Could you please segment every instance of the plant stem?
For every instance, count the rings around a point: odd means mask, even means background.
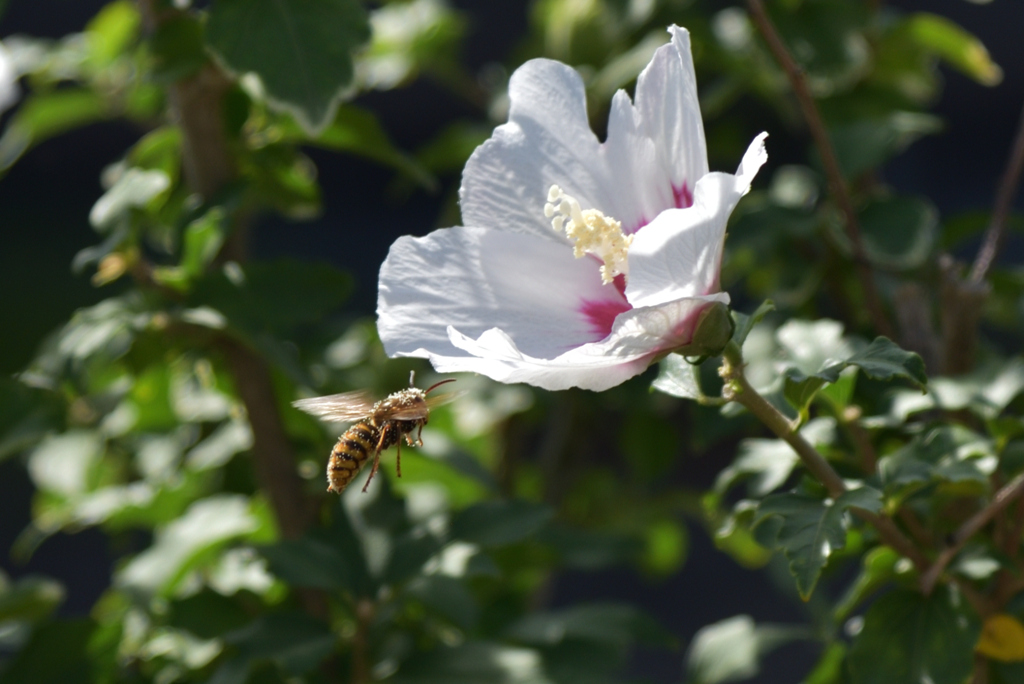
[[[289,539],[300,538],[315,522],[315,502],[307,497],[296,467],[296,460],[284,428],[273,387],[270,366],[257,352],[230,337],[222,336],[217,343],[233,378],[239,397],[245,406],[253,434],[252,456],[257,480],[261,489],[267,493],[282,535]],[[208,200],[236,177],[238,171],[225,134],[223,100],[230,83],[214,64],[208,63],[196,73],[176,81],[166,88],[171,116],[182,131],[182,162],[188,187]],[[146,31],[151,34],[163,23],[179,15],[180,11],[169,8],[160,10],[155,0],[137,0]],[[306,589],[298,591],[299,598],[310,615],[323,620],[330,618],[325,593]],[[245,223],[237,219],[229,245],[244,239]]]
[[[1016,194],[1024,161],[1024,108],[1022,108],[1021,118],[1010,155],[998,188],[990,223],[982,246],[977,255],[970,274],[970,282],[979,283],[984,280],[1002,244],[1005,235],[1007,220],[1013,200]]]
[[[965,522],[961,526],[954,535],[953,542],[943,550],[930,568],[922,575],[921,582],[922,591],[927,595],[933,590],[943,571],[969,540],[992,520],[994,516],[1001,511],[1024,492],[1024,473],[1021,473],[997,492],[990,503]]]
[[[877,332],[895,340],[895,331],[885,313],[868,258],[865,251],[858,221],[832,145],[802,69],[792,57],[775,29],[760,0],[746,0],[754,23],[789,80],[812,137],[821,157],[831,194],[844,216],[844,229],[852,247],[854,265],[863,290],[867,311]]]
[[[363,598],[357,600],[355,604],[356,632],[352,641],[352,684],[368,684],[373,681],[370,665],[368,633],[374,619],[376,608],[371,599]]]
[[[795,425],[757,392],[746,379],[743,370],[744,366],[739,346],[730,341],[723,353],[723,364],[719,371],[724,380],[723,397],[741,404],[793,449],[809,472],[825,487],[831,497],[835,498],[847,491],[846,485],[824,457],[800,435]],[[860,508],[850,508],[853,513],[876,529],[882,541],[913,562],[920,572],[928,568],[928,561],[912,542],[904,535],[890,518]]]
[[[824,485],[830,496],[837,497],[848,490],[842,480],[832,467],[816,449],[799,434],[794,423],[788,419],[756,391],[748,382],[743,372],[743,363],[738,346],[730,342],[723,355],[723,366],[719,371],[726,383],[723,389],[723,397],[728,400],[735,401],[745,407],[774,433],[789,444],[797,454],[809,472]]]

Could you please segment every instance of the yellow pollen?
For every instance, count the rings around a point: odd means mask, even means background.
[[[620,222],[596,209],[582,210],[576,199],[564,193],[559,186],[553,184],[549,190],[544,210],[545,216],[552,219],[552,226],[556,232],[565,233],[569,239],[574,241],[574,257],[580,258],[587,254],[593,254],[603,262],[600,271],[603,283],[610,284],[616,276],[628,274],[628,250],[633,240],[633,235],[624,235]]]

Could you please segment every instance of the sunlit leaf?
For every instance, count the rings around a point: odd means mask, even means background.
[[[29,458],[28,468],[34,482],[38,488],[55,492],[65,496],[70,496],[82,493],[88,488],[88,480],[93,466],[98,462],[103,452],[103,441],[97,432],[90,430],[74,430],[52,436],[43,441],[33,452]]]
[[[68,88],[50,92],[34,93],[23,101],[9,122],[0,139],[0,175],[6,171],[32,147],[48,139],[68,131],[105,118],[108,114],[106,106],[99,94],[91,90],[82,88]]]
[[[133,559],[117,573],[117,582],[120,586],[148,594],[170,591],[194,562],[207,552],[234,539],[256,532],[259,528],[260,522],[250,509],[250,502],[243,496],[223,494],[207,498],[192,505],[185,514],[157,533],[155,543]]]
[[[704,396],[703,392],[699,385],[699,368],[678,354],[670,354],[660,362],[658,375],[652,384],[652,388],[672,396],[687,399],[698,399]]]
[[[36,622],[49,616],[65,599],[65,589],[60,583],[52,579],[38,576],[26,576],[11,584],[0,583],[0,624],[9,621],[17,621]]]
[[[89,215],[90,223],[100,231],[108,231],[117,220],[126,215],[130,209],[144,207],[170,187],[170,179],[162,171],[131,168],[124,172],[117,181],[94,205]]]
[[[846,509],[854,507],[876,512],[882,509],[881,493],[867,486],[841,494],[837,499],[818,500],[798,493],[775,494],[764,499],[758,507],[757,516],[760,523],[775,516],[781,520],[776,532],[776,543],[784,552],[789,562],[790,571],[795,577],[798,590],[805,599],[812,593],[822,570],[833,552],[845,546],[847,525],[845,518]]]
[[[991,60],[989,53],[980,40],[949,19],[930,13],[921,12],[913,15],[908,20],[909,34],[919,45],[932,51],[957,69],[984,85],[994,86],[1001,82],[1003,74],[1001,68]]]
[[[804,628],[765,624],[757,625],[749,615],[739,615],[701,628],[694,637],[686,655],[686,666],[690,684],[716,684],[747,679],[758,674],[762,658],[777,647],[794,640],[809,637]]]
[[[352,52],[370,36],[365,10],[354,0],[215,0],[210,10],[206,27],[206,42],[225,65],[238,74],[253,73],[258,77],[270,103],[294,114],[310,134],[322,131],[330,122],[343,93],[353,78]]]

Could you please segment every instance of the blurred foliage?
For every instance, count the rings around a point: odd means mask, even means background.
[[[98,238],[72,262],[106,296],[41,341],[36,359],[16,377],[0,379],[0,459],[18,459],[35,485],[31,521],[11,553],[24,559],[51,535],[97,526],[120,552],[109,587],[86,617],[62,616],[63,587],[51,578],[0,576],[0,671],[4,682],[241,682],[552,683],[630,681],[626,666],[635,648],[681,650],[677,639],[636,606],[612,602],[548,605],[556,573],[629,566],[651,579],[672,576],[687,560],[691,534],[704,534],[743,567],[761,568],[781,550],[800,595],[816,607],[805,625],[760,624],[743,614],[704,627],[680,657],[679,681],[707,684],[753,678],[768,651],[795,640],[816,644],[820,657],[806,683],[962,682],[981,668],[993,683],[1021,680],[1023,506],[1003,507],[956,553],[932,592],[920,591],[921,572],[852,511],[888,517],[932,561],[961,527],[1024,471],[1024,361],[1007,353],[1024,342],[1021,265],[998,266],[979,312],[984,334],[967,372],[950,372],[942,335],[951,296],[941,254],[977,242],[989,215],[942,216],[927,197],[901,195],[879,179],[884,164],[944,124],[930,110],[942,91],[939,63],[961,71],[983,87],[998,84],[1002,73],[977,39],[945,17],[853,0],[788,0],[769,3],[772,19],[809,81],[859,220],[864,254],[854,248],[787,80],[743,7],[684,0],[538,0],[530,5],[530,30],[505,67],[474,73],[460,61],[468,18],[445,0],[396,0],[365,6],[356,0],[213,0],[204,3],[114,0],[80,32],[57,40],[4,37],[26,92],[0,132],[0,175],[40,143],[99,120],[126,119],[141,133],[106,171],[89,219]],[[372,324],[345,310],[353,279],[330,264],[249,260],[245,244],[253,218],[270,212],[299,221],[319,213],[323,198],[310,148],[358,157],[393,170],[399,194],[437,190],[506,114],[505,75],[529,56],[548,56],[576,66],[585,78],[594,130],[602,131],[613,92],[631,86],[674,22],[692,32],[712,168],[732,168],[753,134],[768,129],[781,149],[802,150],[773,167],[734,213],[721,282],[738,304],[725,337],[664,360],[651,395],[642,378],[599,396],[575,391],[557,395],[460,376],[462,398],[433,412],[420,450],[406,450],[402,478],[393,477],[389,458],[364,494],[365,473],[339,498],[324,492],[323,465],[336,434],[290,406],[297,397],[364,389],[381,396],[404,386],[412,369],[423,387],[436,380],[421,362],[386,360]],[[402,150],[359,94],[402,87],[431,77],[475,108],[477,116],[453,122],[419,150]],[[736,404],[722,405],[718,355],[727,341],[742,351],[747,379],[838,472],[849,491],[835,498],[805,472],[786,441],[768,438]],[[856,274],[860,258],[873,270],[894,318],[910,306],[924,324],[892,342],[873,331]],[[681,472],[699,454],[714,455],[716,476],[701,484]]]

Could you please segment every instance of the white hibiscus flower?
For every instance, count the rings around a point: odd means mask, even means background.
[[[428,358],[438,372],[473,371],[503,382],[523,382],[552,390],[574,387],[603,391],[638,374],[663,355],[690,343],[699,314],[714,302],[729,303],[729,294],[718,291],[722,248],[728,216],[766,159],[763,133],[752,142],[735,175],[709,172],[688,31],[672,26],[670,42],[658,50],[637,81],[635,103],[621,90],[612,101],[606,142],[600,142],[589,127],[582,80],[572,68],[553,60],[534,59],[521,66],[510,79],[510,119],[473,153],[464,170],[460,196],[464,226],[438,230],[423,238],[403,237],[394,243],[379,275],[378,330],[388,355]]]

